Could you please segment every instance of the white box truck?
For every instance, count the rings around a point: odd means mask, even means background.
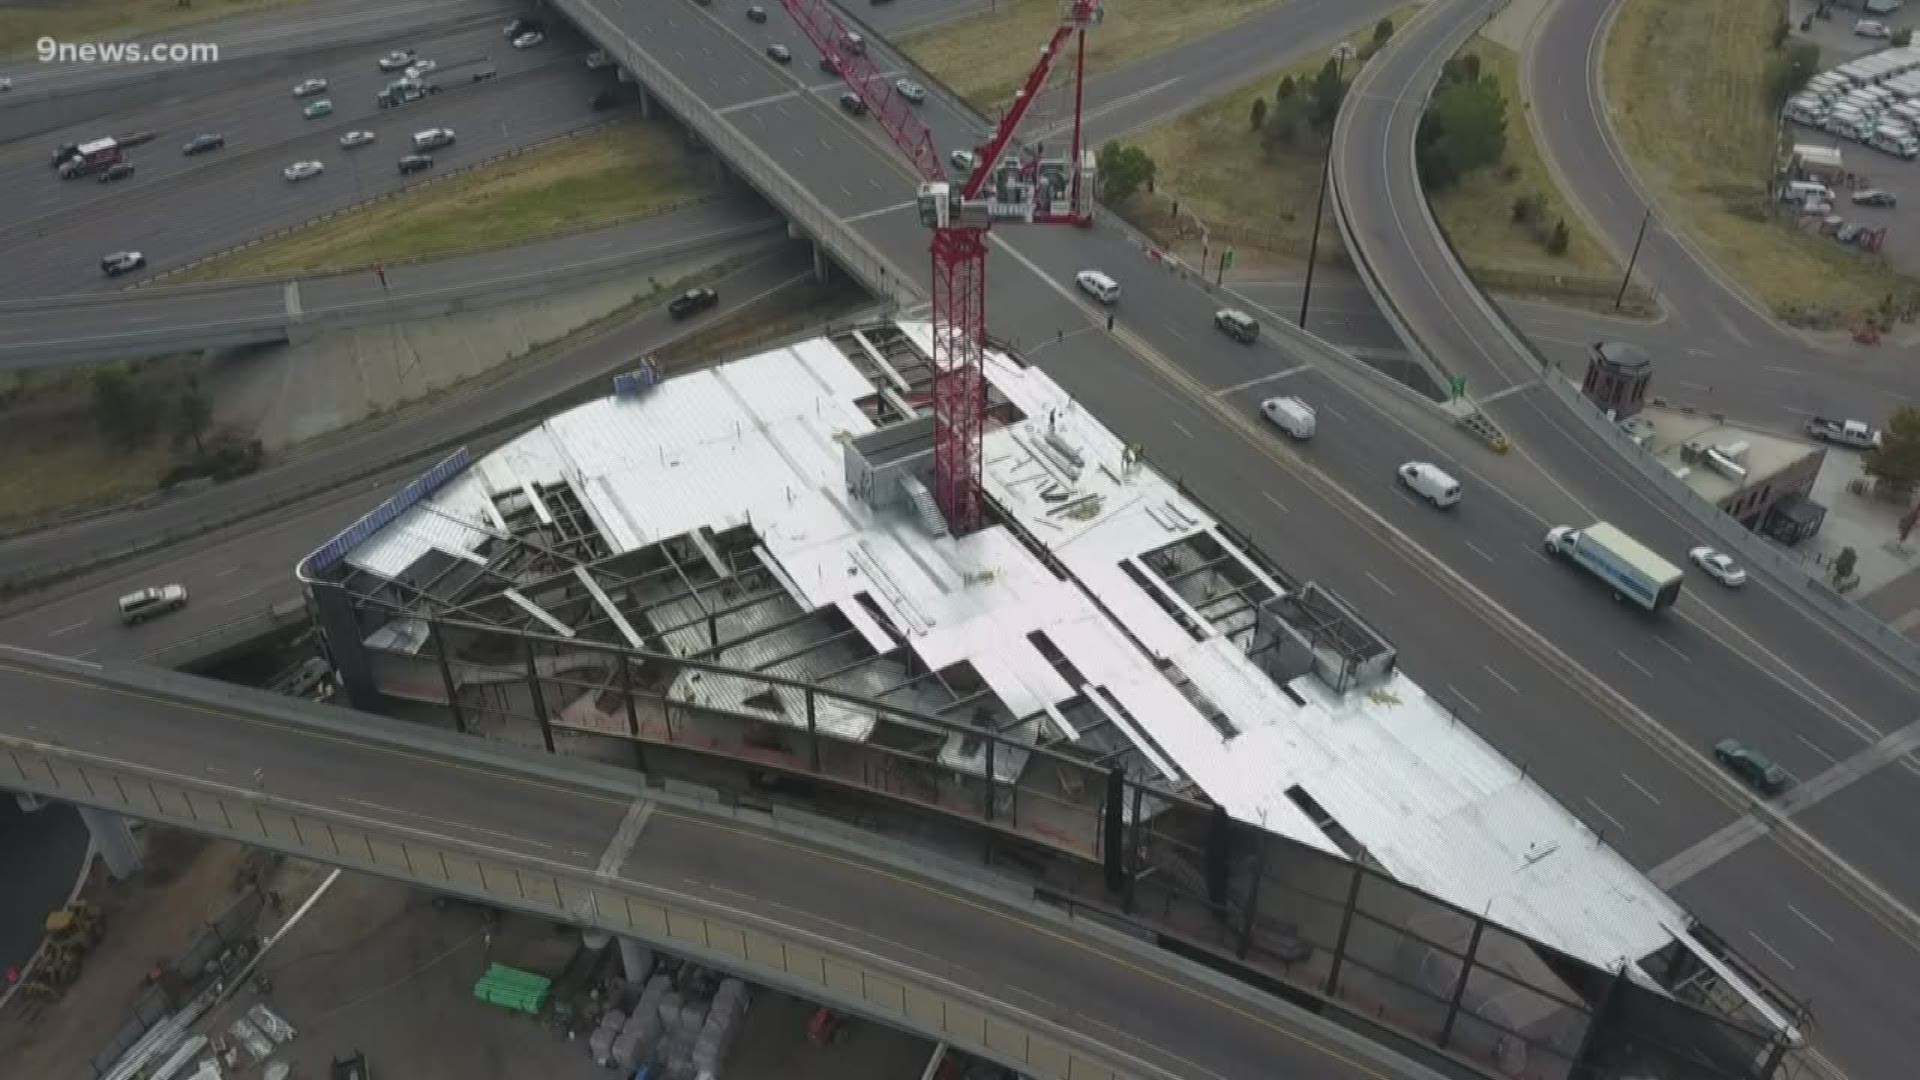
[[[1583,529],[1561,526],[1549,530],[1545,538],[1545,549],[1549,555],[1565,559],[1601,579],[1612,591],[1616,599],[1627,599],[1647,612],[1657,612],[1671,606],[1679,597],[1684,573],[1620,530],[1604,522],[1597,522]]]

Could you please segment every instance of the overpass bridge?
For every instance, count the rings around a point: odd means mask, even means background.
[[[721,198],[609,229],[548,239],[519,247],[388,268],[385,286],[371,271],[359,270],[297,277],[136,288],[111,293],[0,301],[0,371],[43,368],[301,340],[320,332],[456,312],[478,301],[496,303],[539,296],[594,283],[607,275],[730,245],[777,238],[781,224],[751,199]]]
[[[918,850],[912,856],[805,814],[720,800],[713,792],[581,762],[526,757],[498,744],[153,669],[100,665],[0,647],[0,786],[93,806],[410,882],[512,909],[634,937],[761,982],[927,1035],[1038,1077],[1106,1080],[1280,1075],[1425,1079],[1442,1075],[1305,1012],[1059,905],[1041,903],[1032,887]]]

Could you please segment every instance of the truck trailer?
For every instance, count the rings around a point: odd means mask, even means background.
[[[1629,600],[1645,611],[1657,612],[1671,606],[1680,594],[1683,572],[1620,530],[1604,522],[1597,522],[1583,529],[1561,526],[1549,530],[1545,538],[1545,551],[1588,571],[1608,585],[1616,598]]]

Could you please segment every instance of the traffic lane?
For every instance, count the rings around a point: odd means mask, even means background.
[[[749,230],[778,228],[780,219],[751,197],[730,195],[666,214],[662,214],[605,230],[561,236],[456,258],[385,266],[385,284],[371,271],[327,275],[301,281],[302,310],[314,314],[389,300],[402,301],[423,294],[568,269],[619,256],[623,261],[646,251],[746,235]]]
[[[462,764],[248,715],[249,705],[285,700],[263,691],[217,683],[229,703],[209,706],[186,703],[158,693],[94,687],[68,676],[50,677],[13,665],[0,648],[0,732],[33,740],[57,738],[62,746],[153,769],[413,827],[454,830],[462,840],[552,859],[574,867],[593,867],[625,814],[625,803],[585,797],[559,785],[515,781],[488,766]],[[488,744],[495,753],[513,753],[498,744]],[[475,798],[476,786],[488,796]]]
[[[516,364],[513,377],[447,396],[424,411],[407,415],[406,422],[379,426],[348,439],[326,443],[275,466],[192,495],[49,528],[0,541],[0,574],[13,575],[43,571],[125,548],[129,537],[166,534],[283,497],[286,492],[320,488],[347,471],[418,458],[436,446],[453,444],[477,428],[518,414],[531,405],[616,370],[684,331],[725,316],[731,305],[790,284],[810,266],[804,245],[796,246],[752,263],[713,283],[722,295],[721,307],[686,323],[673,321],[663,307],[649,307],[613,325],[575,337],[542,362]]]
[[[275,156],[235,162],[219,174],[219,182],[163,186],[138,199],[120,199],[60,229],[14,243],[11,258],[0,270],[0,291],[14,295],[113,288],[117,283],[101,274],[97,260],[109,251],[138,250],[147,255],[149,270],[161,270],[233,247],[249,239],[422,182],[435,171],[402,176],[394,163],[410,150],[410,133],[432,126],[453,127],[460,141],[434,151],[435,170],[457,169],[533,142],[594,125],[606,117],[589,110],[583,68],[560,68],[528,76],[511,93],[467,102],[442,96],[363,122],[379,139],[374,145],[351,151],[339,149],[336,130],[317,131],[292,142]],[[288,164],[317,159],[329,168],[313,179],[290,183],[281,173]]]
[[[299,140],[317,125],[302,118],[301,110],[314,100],[331,100],[337,109],[327,126],[336,127],[350,117],[374,115],[377,91],[402,74],[377,70],[378,45],[361,50],[331,53],[270,79],[256,79],[211,95],[187,97],[15,142],[0,149],[0,185],[17,195],[6,206],[0,229],[14,229],[49,214],[105,204],[138,193],[158,181],[193,174],[198,182],[215,182],[227,157]],[[501,79],[560,64],[572,57],[538,50],[508,49],[490,25],[420,42],[421,56],[447,63],[488,55],[487,62],[433,76],[453,93],[470,83],[470,71],[483,66],[495,67]],[[155,139],[125,152],[137,169],[133,177],[107,186],[90,177],[62,180],[49,162],[55,146],[134,132],[155,132]],[[188,157],[181,151],[188,139],[207,133],[223,135],[226,148]],[[328,79],[327,91],[305,98],[294,98],[290,88],[311,76]]]
[[[1397,333],[1381,314],[1364,287],[1356,283],[1323,284],[1316,281],[1308,304],[1307,331],[1350,350],[1403,354],[1406,350]],[[1228,295],[1248,299],[1297,323],[1304,287],[1299,283],[1265,282],[1243,282],[1230,285]]]
[[[1594,734],[1610,730],[1613,722],[1531,658],[1489,643],[1476,615],[1440,620],[1435,611],[1459,611],[1457,603],[1416,568],[1354,528],[1342,528],[1344,509],[1328,506],[1276,462],[1263,466],[1214,421],[1131,363],[1119,362],[1098,332],[1067,337],[1037,349],[1032,359],[1121,436],[1146,442],[1156,468],[1183,481],[1290,574],[1335,588],[1400,649],[1403,662],[1421,683],[1565,804],[1612,840],[1636,865],[1654,865],[1732,817],[1732,811],[1670,767],[1640,741],[1617,734],[1597,741]],[[1424,544],[1437,532],[1458,526],[1423,506],[1407,506],[1383,482],[1379,490],[1358,492],[1390,506],[1389,518],[1426,519],[1424,529],[1408,528]],[[1580,753],[1567,753],[1568,742],[1581,746]]]
[[[1812,1042],[1852,1080],[1910,1080],[1915,1033],[1920,1027],[1920,997],[1912,991],[1920,982],[1920,954],[1911,943],[1900,940],[1793,856],[1765,840],[1752,844],[1669,892],[1768,978],[1805,1001],[1813,1009]]]
[[[169,326],[237,324],[281,319],[285,314],[285,292],[279,285],[227,289],[205,294],[185,293],[164,294],[144,292],[107,294],[87,306],[64,303],[36,306],[39,302],[0,303],[0,343],[12,346],[57,342],[94,334],[106,328],[117,331],[138,331]]]
[[[1412,1073],[1375,1071],[1384,1056],[1330,1042],[1215,996],[1194,983],[1041,924],[1026,915],[846,854],[742,826],[709,822],[664,809],[650,816],[619,876],[673,890],[720,894],[726,903],[876,953],[917,972],[970,987],[1088,1035],[1093,1024],[1110,1049],[1156,1065],[1171,1075],[1230,1077],[1261,1075],[1373,1078]]]
[[[96,40],[175,43],[209,43],[217,45],[222,62],[330,47],[345,38],[383,32],[396,35],[433,32],[449,20],[495,14],[504,21],[515,7],[492,0],[431,0],[404,4],[328,1],[254,15],[243,15],[178,27],[169,31],[126,38],[110,33]],[[44,64],[33,62],[0,65],[0,74],[14,79],[15,93],[38,91],[80,92],[115,82],[138,80],[140,66],[56,62]]]
[[[794,53],[793,68],[808,72],[818,72],[804,38],[788,23],[753,24],[745,19],[746,4],[727,1],[707,7],[678,2],[660,3],[653,0],[602,0],[598,9],[612,19],[635,46],[672,72],[686,87],[711,108],[718,110],[759,100],[797,89],[799,75],[774,64],[763,54],[766,44],[785,43]],[[778,4],[762,4],[777,20],[786,18]]]
[[[1793,817],[1802,827],[1822,839],[1843,858],[1911,907],[1920,905],[1920,864],[1913,855],[1920,850],[1920,820],[1912,811],[1920,797],[1920,768],[1911,756],[1880,766]],[[1794,773],[1802,783],[1858,750],[1830,737],[1812,743],[1818,752],[1819,769],[1813,774]],[[1774,751],[1770,745],[1756,743],[1756,748],[1772,756]]]

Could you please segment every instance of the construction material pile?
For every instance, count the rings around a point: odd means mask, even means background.
[[[551,979],[497,963],[493,963],[473,988],[474,997],[485,1002],[531,1015],[537,1015],[545,1008],[551,993]]]

